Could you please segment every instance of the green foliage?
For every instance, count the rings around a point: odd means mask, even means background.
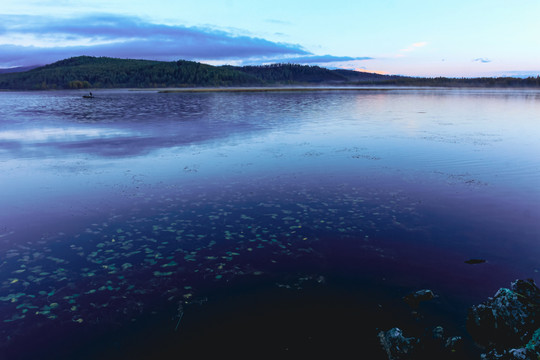
[[[90,88],[91,86],[91,84],[87,81],[73,80],[68,83],[68,88],[71,89],[81,89]]]
[[[5,74],[0,74],[0,88],[7,89],[77,89],[93,87],[98,88],[127,88],[160,87],[213,86],[223,86],[259,84],[262,82],[254,77],[236,70],[211,66],[189,61],[167,62],[140,60],[130,60],[101,57],[94,57],[82,56],[64,60],[25,72]]]
[[[509,77],[499,77],[495,78],[491,77],[473,78],[447,78],[443,77],[429,78],[403,77],[398,77],[380,82],[378,84],[401,86],[413,86],[452,87],[469,87],[467,88],[481,87],[540,87],[540,76],[538,77],[530,77],[525,79]],[[364,83],[356,83],[360,85]]]
[[[306,66],[294,64],[278,64],[259,66],[246,66],[242,67],[226,66],[217,67],[189,61],[168,62],[81,56],[59,61],[55,63],[24,72],[0,74],[0,89],[25,90],[108,88],[206,87],[285,85],[319,84],[336,85],[372,85],[420,86],[513,87],[540,87],[540,77],[523,79],[513,78],[419,78],[396,76],[389,76],[345,70],[331,70],[315,66]]]
[[[349,80],[344,76],[327,69],[316,66],[306,66],[295,64],[270,64],[272,65],[236,67],[237,68],[230,67],[231,69],[235,69],[254,76],[269,84],[287,84],[310,83],[315,83],[344,82]]]

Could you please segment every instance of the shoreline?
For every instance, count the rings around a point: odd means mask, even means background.
[[[508,88],[500,87],[451,87],[429,86],[370,86],[348,87],[321,87],[229,87],[212,87],[208,88],[202,87],[180,88],[168,88],[154,89],[150,88],[132,89],[128,91],[155,91],[158,93],[189,93],[212,92],[300,92],[345,91],[422,91],[445,90],[491,90],[493,91],[508,90]],[[513,88],[513,90],[535,90],[525,87],[523,88]]]
[[[383,91],[393,90],[396,88],[390,87],[387,88],[383,87],[233,87],[229,88],[223,87],[217,87],[213,88],[175,88],[160,90],[156,91],[159,93],[168,93],[191,92],[293,92],[310,91],[308,92],[317,91],[370,91],[374,90]]]
[[[215,93],[220,92],[302,92],[345,91],[357,92],[364,91],[423,91],[446,90],[479,91],[517,91],[540,92],[540,89],[528,87],[483,87],[461,86],[425,86],[393,85],[381,86],[372,85],[358,86],[308,86],[304,87],[300,86],[254,87],[195,87],[177,88],[173,87],[169,88],[133,88],[125,87],[76,89],[46,89],[32,90],[24,89],[0,89],[0,93],[35,92],[67,92],[110,91],[149,92],[164,93],[196,93],[211,92]]]

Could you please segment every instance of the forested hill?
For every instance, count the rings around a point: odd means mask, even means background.
[[[195,87],[259,86],[300,85],[367,85],[372,84],[402,86],[493,87],[503,86],[540,87],[540,77],[532,77],[525,79],[507,77],[503,78],[418,78],[398,76],[391,76],[347,70],[331,70],[319,67],[293,64],[278,64],[259,66],[213,66],[195,62],[181,60],[174,62],[122,59],[99,57],[80,56],[59,61],[55,63],[22,72],[0,73],[0,89],[21,90],[72,89],[97,88],[136,88]]]
[[[224,86],[258,84],[258,78],[237,71],[233,69],[222,68],[189,61],[168,62],[141,60],[130,60],[100,57],[81,56],[64,60],[25,72],[6,74],[0,74],[0,88],[5,89],[66,89],[89,88],[126,88],[192,86]]]
[[[223,86],[254,86],[277,85],[326,84],[343,84],[362,79],[371,82],[375,77],[378,81],[394,78],[375,74],[362,73],[351,71],[330,70],[315,66],[306,66],[290,64],[278,64],[274,65],[237,67],[231,66],[213,66],[190,61],[165,62],[159,61],[119,59],[102,57],[82,56],[63,60],[52,64],[40,67],[24,72],[0,74],[0,89],[68,89],[91,88],[135,88],[200,86],[204,87]]]
[[[235,67],[228,67],[254,76],[265,83],[272,84],[297,84],[306,83],[343,84],[358,81],[385,81],[393,79],[396,80],[401,77],[381,75],[373,73],[360,72],[348,70],[331,70],[316,66],[312,66],[293,64],[274,64],[270,65]]]

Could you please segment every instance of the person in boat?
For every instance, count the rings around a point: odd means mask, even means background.
[[[93,96],[92,92],[89,92],[89,96],[92,97],[93,97]]]

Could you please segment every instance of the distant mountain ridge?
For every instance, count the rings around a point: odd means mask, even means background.
[[[172,62],[145,60],[123,59],[104,57],[79,56],[62,60],[48,65],[37,67],[28,70],[20,68],[0,73],[0,89],[13,90],[83,89],[94,88],[155,88],[188,87],[274,86],[311,85],[341,86],[364,85],[418,86],[469,87],[540,87],[540,77],[531,77],[524,79],[510,77],[492,78],[421,78],[379,74],[338,69],[332,70],[316,66],[292,64],[277,64],[257,66],[213,66],[196,62],[183,60]]]
[[[396,78],[395,76],[389,76],[372,73],[359,72],[350,70],[331,70],[317,66],[313,66],[294,64],[276,64],[256,66],[230,67],[240,71],[255,76],[263,81],[267,83],[289,83],[293,84],[298,83],[324,83],[328,84],[335,83],[347,83],[355,81],[384,81]]]
[[[100,88],[134,88],[210,86],[252,86],[318,84],[344,84],[361,79],[368,81],[379,81],[393,79],[387,76],[343,70],[331,70],[316,66],[289,64],[281,64],[239,67],[235,66],[213,66],[195,62],[182,60],[171,62],[125,59],[102,57],[78,56],[22,72],[0,74],[0,88],[20,90]]]
[[[41,65],[34,65],[32,66],[23,66],[7,68],[0,68],[0,74],[9,73],[23,72],[31,70],[38,67],[43,66]]]

